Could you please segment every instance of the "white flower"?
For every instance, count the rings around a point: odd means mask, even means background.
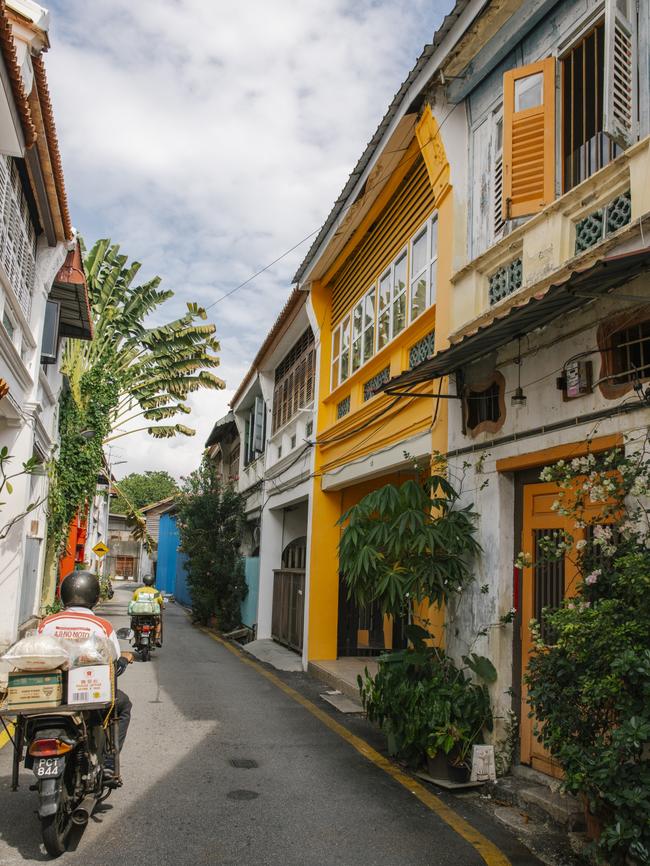
[[[583,539],[577,541],[576,546],[576,550],[580,550],[584,549],[587,545],[587,541]]]
[[[601,574],[601,569],[597,569],[585,577],[585,583],[589,585],[593,585],[597,583],[597,581]]]

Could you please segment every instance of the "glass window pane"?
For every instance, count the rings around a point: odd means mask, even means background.
[[[427,275],[425,271],[425,274],[418,278],[416,283],[411,288],[411,320],[417,318],[425,309],[427,302]]]
[[[412,250],[412,265],[411,269],[412,275],[417,275],[426,267],[427,261],[427,230],[425,229],[413,243]]]
[[[430,258],[433,259],[437,258],[438,250],[438,227],[437,218],[432,221],[431,226],[431,253]]]
[[[352,372],[355,372],[361,365],[361,350],[362,344],[361,337],[360,337],[352,341]]]
[[[380,313],[389,306],[391,297],[391,274],[389,270],[381,279],[379,285],[379,309]]]
[[[390,338],[390,313],[388,309],[385,312],[380,314],[378,325],[378,349],[380,349],[387,344]]]
[[[515,80],[515,112],[519,112],[542,105],[543,103],[543,74],[541,72]]]
[[[345,381],[348,377],[349,373],[349,348],[345,348],[341,355],[340,364],[340,378],[341,382]]]
[[[405,291],[406,285],[407,261],[406,253],[404,254],[396,261],[394,268],[393,287],[394,285],[393,297],[402,292]]]
[[[374,325],[375,317],[375,292],[373,291],[369,292],[365,299],[365,308],[364,329]]]
[[[337,327],[333,335],[333,345],[332,356],[334,359],[339,357],[340,351],[340,329],[341,328]]]
[[[365,330],[363,341],[363,353],[364,361],[366,361],[372,357],[374,353],[374,323]]]
[[[354,309],[352,323],[352,339],[354,340],[360,337],[362,329],[363,307],[363,302]]]
[[[342,325],[342,337],[341,342],[343,350],[349,347],[350,341],[350,335],[349,331],[350,323],[350,317],[348,316],[344,321]]]
[[[403,330],[405,326],[406,312],[406,295],[403,291],[395,300],[393,304],[393,337]]]
[[[437,288],[436,284],[437,266],[437,260],[432,263],[430,273],[430,296],[429,303],[432,304],[436,301],[436,292]]]

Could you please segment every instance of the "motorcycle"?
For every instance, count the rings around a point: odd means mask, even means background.
[[[69,834],[74,826],[85,826],[99,803],[107,799],[115,788],[121,787],[119,750],[118,723],[114,707],[91,708],[86,705],[26,711],[17,714],[12,738],[14,749],[11,790],[18,790],[20,765],[24,757],[24,767],[32,770],[37,781],[29,788],[38,792],[39,802],[38,811],[44,848],[53,858],[65,853]],[[127,661],[121,657],[115,664],[116,673],[119,677],[127,667]],[[130,639],[130,629],[121,629],[116,633],[120,639]],[[113,772],[109,775],[106,770],[106,760],[109,756],[113,761]]]
[[[150,660],[151,653],[155,648],[156,643],[155,636],[159,617],[148,614],[135,614],[131,616],[131,629],[133,633],[133,647],[139,654],[142,660],[146,662]]]

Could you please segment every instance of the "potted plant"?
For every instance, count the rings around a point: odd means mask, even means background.
[[[472,676],[492,682],[496,679],[496,672],[490,661],[474,654],[464,658],[465,668],[459,668],[443,650],[430,644],[431,636],[424,628],[412,625],[406,630],[412,645],[407,649],[379,657],[379,668],[375,677],[358,678],[362,701],[369,719],[377,723],[386,735],[389,753],[415,768],[431,760],[429,767],[435,777],[466,779],[469,770],[472,746],[481,740],[483,729],[492,729],[492,713],[486,684],[473,681]]]

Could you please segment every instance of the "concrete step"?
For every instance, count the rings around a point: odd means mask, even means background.
[[[545,823],[534,820],[527,811],[515,806],[503,806],[495,805],[490,811],[494,818],[509,830],[547,866],[579,866],[574,852],[568,844],[567,836],[563,833],[554,828],[549,828]]]
[[[520,799],[530,812],[542,820],[548,820],[560,827],[570,831],[585,829],[584,810],[578,800],[571,796],[537,785],[521,788]]]

